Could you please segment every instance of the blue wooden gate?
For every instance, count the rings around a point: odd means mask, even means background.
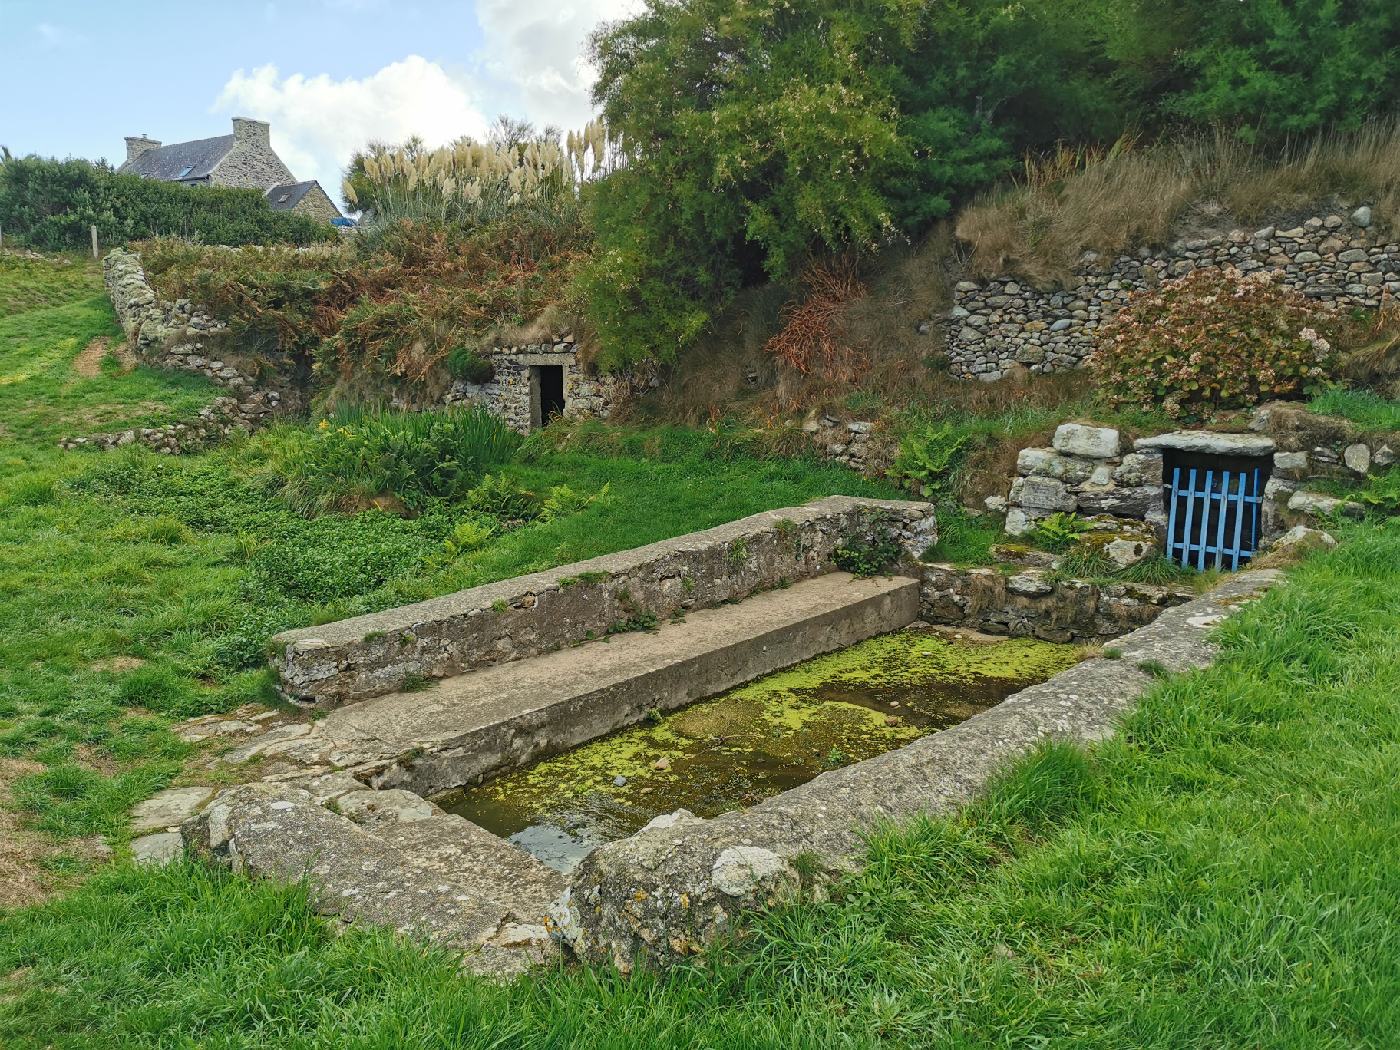
[[[1168,498],[1167,556],[1178,564],[1201,570],[1208,568],[1236,569],[1255,555],[1259,539],[1261,492],[1261,470],[1257,467],[1245,469],[1216,469],[1179,465],[1173,467]]]

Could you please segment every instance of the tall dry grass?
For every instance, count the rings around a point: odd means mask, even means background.
[[[1275,150],[1254,148],[1224,131],[1149,146],[1127,137],[1108,147],[1062,147],[1048,155],[1027,157],[1022,176],[1011,186],[990,193],[966,209],[956,223],[957,236],[973,248],[969,271],[982,277],[1013,271],[1038,282],[1067,281],[1085,251],[1113,253],[1166,243],[1195,209],[1213,225],[1257,222],[1336,198],[1372,204],[1378,222],[1400,216],[1400,119],[1375,120],[1357,131],[1328,133]]]

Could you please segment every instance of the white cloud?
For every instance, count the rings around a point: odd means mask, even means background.
[[[587,37],[601,24],[639,11],[642,0],[477,0],[476,7],[485,42],[475,57],[486,77],[470,80],[420,56],[411,55],[362,78],[331,79],[328,75],[282,74],[272,65],[234,72],[224,86],[211,111],[227,116],[245,116],[270,121],[273,145],[298,178],[317,178],[332,196],[337,196],[342,172],[354,151],[372,140],[395,142],[417,134],[433,147],[464,135],[482,136],[493,116],[504,111],[542,126],[552,124],[568,129],[580,127],[594,114],[589,98],[595,72],[585,58]],[[322,0],[327,4],[359,6],[376,0]],[[276,9],[271,2],[264,11],[275,17]]]
[[[34,29],[39,39],[41,46],[47,49],[54,49],[65,48],[85,42],[85,38],[68,27],[48,22],[42,22],[35,25]]]
[[[477,17],[486,38],[480,57],[491,74],[508,86],[518,105],[512,110],[540,125],[555,124],[567,129],[581,126],[594,113],[588,97],[596,74],[585,56],[587,38],[600,24],[635,13],[641,6],[640,0],[482,0],[476,0]]]
[[[275,66],[261,66],[249,72],[239,69],[228,79],[211,110],[227,116],[245,116],[271,122],[272,145],[298,178],[316,178],[333,198],[338,196],[341,174],[354,151],[372,140],[396,142],[416,134],[435,147],[463,135],[481,136],[488,125],[472,87],[437,64],[413,54],[364,78],[335,80],[324,74],[312,76],[296,73],[282,77]]]

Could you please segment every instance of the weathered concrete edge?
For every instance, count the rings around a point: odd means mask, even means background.
[[[601,847],[582,863],[558,907],[555,921],[579,957],[629,970],[639,957],[660,965],[694,953],[732,927],[743,911],[789,898],[800,884],[796,858],[815,862],[828,878],[857,866],[864,853],[864,832],[879,821],[950,813],[982,791],[1008,761],[1030,752],[1045,738],[1090,742],[1111,735],[1118,721],[1155,679],[1138,665],[1151,661],[1175,672],[1207,667],[1217,655],[1207,636],[1233,609],[1263,593],[1281,577],[1276,571],[1254,570],[1231,577],[1208,595],[1166,611],[1154,622],[1116,641],[1121,659],[1092,659],[1026,690],[960,725],[881,756],[822,776],[746,810],[703,821],[683,812],[659,818],[636,836]]]
[[[841,532],[871,530],[876,518],[896,522],[893,532],[912,561],[938,536],[931,503],[832,496],[802,506],[770,510],[706,530],[372,614],[281,633],[271,640],[283,695],[302,702],[335,703],[394,692],[412,677],[444,677],[482,666],[534,655],[603,634],[613,622],[646,612],[663,619],[685,610],[713,607],[769,587],[830,572]]]

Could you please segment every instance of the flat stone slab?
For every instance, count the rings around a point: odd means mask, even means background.
[[[800,883],[796,858],[813,858],[828,877],[858,866],[865,854],[863,832],[879,821],[948,813],[972,799],[1008,762],[1029,752],[1044,738],[1089,742],[1111,735],[1121,717],[1153,683],[1155,670],[1185,671],[1209,665],[1217,654],[1208,634],[1240,604],[1258,596],[1280,577],[1275,571],[1255,570],[1232,575],[1210,594],[1163,612],[1156,621],[1113,642],[1121,658],[1088,660],[960,724],[880,756],[823,775],[748,809],[705,821],[682,811],[658,819],[633,837],[601,846],[581,863],[555,921],[581,957],[630,969],[638,956],[663,964],[691,954],[732,929],[742,911],[791,897]]]
[[[395,832],[424,826],[430,821],[414,821],[380,835],[324,807],[307,791],[282,785],[250,784],[220,792],[199,816],[186,823],[183,839],[198,854],[251,876],[293,882],[304,880],[316,910],[352,921],[385,927],[464,953],[468,967],[486,973],[512,973],[546,959],[556,950],[545,925],[545,911],[562,886],[562,878],[518,849],[459,818],[438,822],[434,829],[443,840],[460,830],[463,844],[457,859],[476,868],[458,874],[441,863],[443,843],[420,857],[415,841]],[[487,883],[503,892],[481,892]]]
[[[861,579],[845,573],[834,573],[754,596],[736,604],[694,612],[680,622],[662,624],[655,632],[634,632],[521,661],[488,667],[444,681],[425,691],[396,693],[335,709],[296,737],[284,738],[287,727],[279,728],[273,752],[282,760],[310,768],[350,768],[371,779],[374,787],[403,787],[422,795],[434,795],[569,748],[643,719],[651,709],[670,710],[807,659],[910,624],[919,616],[919,581],[903,577]],[[239,752],[269,753],[254,737]]]
[[[1139,439],[1133,443],[1137,451],[1172,449],[1178,451],[1202,454],[1252,456],[1272,455],[1276,448],[1273,438],[1258,434],[1234,433],[1219,433],[1203,431],[1178,431]]]
[[[183,853],[183,842],[181,834],[177,832],[160,832],[143,836],[132,840],[131,845],[134,862],[139,866],[161,867],[174,861]]]
[[[130,824],[132,833],[138,835],[155,831],[170,831],[176,829],[213,795],[214,789],[210,787],[195,786],[171,788],[161,791],[135,806],[132,812]]]

